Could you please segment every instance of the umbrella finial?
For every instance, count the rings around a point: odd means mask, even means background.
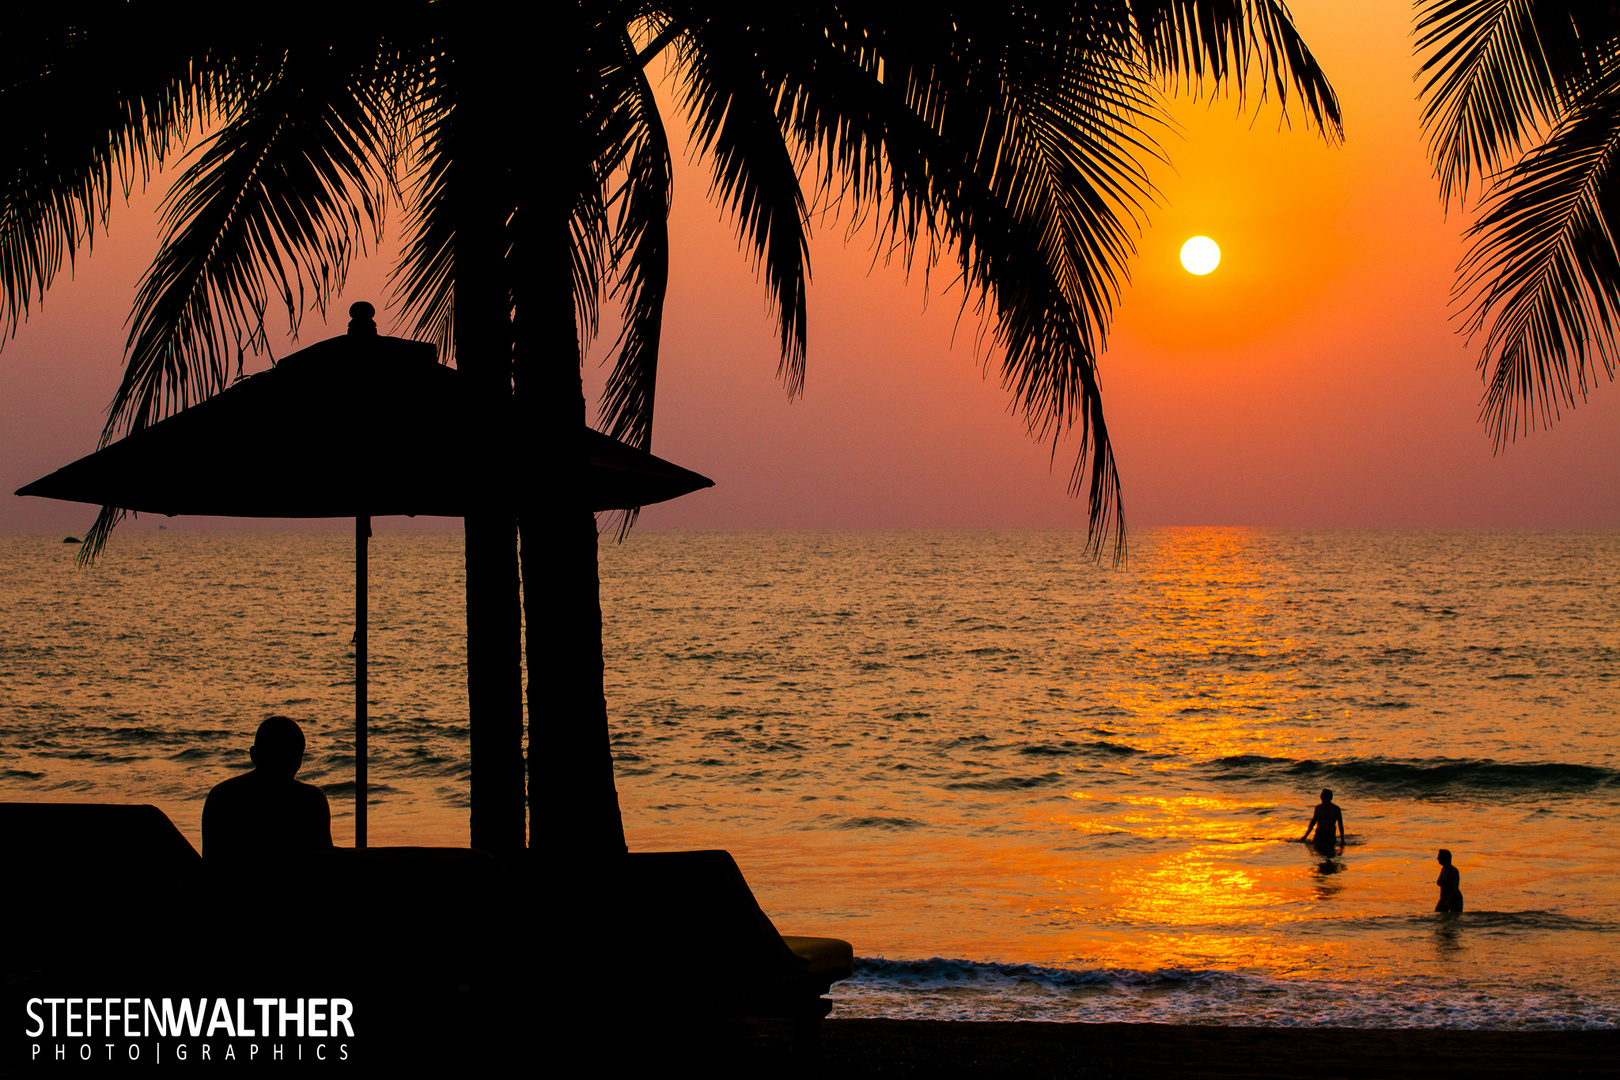
[[[374,336],[378,333],[374,319],[375,309],[373,305],[364,301],[360,301],[351,305],[349,312],[351,319],[347,332],[351,335]]]

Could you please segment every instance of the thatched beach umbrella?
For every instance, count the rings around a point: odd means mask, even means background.
[[[377,335],[370,303],[352,306],[349,334],[319,342],[201,402],[18,489],[17,493],[158,514],[259,517],[354,517],[356,522],[356,847],[366,846],[367,541],[373,515],[460,516],[511,505],[517,494],[545,484],[552,471],[545,462],[527,460],[509,403],[480,397],[457,370],[438,363],[434,345]],[[622,509],[658,503],[713,484],[709,479],[592,430],[587,488],[592,510]]]

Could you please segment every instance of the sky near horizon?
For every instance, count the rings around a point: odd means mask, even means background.
[[[1102,384],[1130,525],[1254,525],[1296,527],[1613,527],[1620,519],[1620,389],[1604,382],[1584,405],[1497,456],[1478,418],[1477,350],[1458,335],[1450,293],[1469,213],[1442,208],[1422,144],[1408,0],[1294,0],[1295,20],[1338,91],[1346,125],[1343,146],[1327,146],[1293,107],[1286,125],[1275,102],[1175,99],[1176,130],[1161,140],[1173,166],[1151,170],[1162,195],[1143,233],[1102,363]],[[931,289],[882,264],[837,221],[814,221],[806,392],[790,404],[776,374],[779,348],[756,275],[737,251],[734,230],[707,198],[707,175],[680,155],[675,182],[671,267],[653,451],[714,478],[717,487],[644,511],[642,527],[741,528],[1084,527],[1085,503],[1065,492],[1076,445],[1031,440],[976,340],[977,323],[937,272]],[[93,449],[119,373],[134,288],[157,248],[160,183],[111,215],[110,228],[0,353],[0,528],[82,532],[94,508],[12,496],[10,491]],[[350,301],[384,302],[388,249],[358,266],[327,320],[308,314],[298,343],[278,346],[277,356],[344,330]],[[1224,253],[1218,270],[1200,279],[1182,270],[1176,254],[1197,233],[1214,237]],[[274,447],[241,447],[244,463],[273,464]],[[587,364],[587,387],[601,386],[600,343]],[[383,332],[405,332],[387,309],[378,318]],[[148,516],[119,527],[145,530],[163,522]]]

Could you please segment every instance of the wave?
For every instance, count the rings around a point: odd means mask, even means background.
[[[357,784],[352,780],[329,782],[323,780],[318,785],[329,798],[337,797],[353,800]],[[367,788],[367,797],[368,805],[376,796],[388,794],[397,794],[400,789],[387,783],[368,779]]]
[[[1433,913],[1422,913],[1329,920],[1322,920],[1317,928],[1325,931],[1348,930],[1386,930],[1392,927],[1433,928],[1440,925],[1453,926],[1460,930],[1475,931],[1541,931],[1598,933],[1609,934],[1620,930],[1620,925],[1607,921],[1581,918],[1543,910],[1507,911],[1472,910],[1463,912],[1461,918]]]
[[[1104,740],[1098,740],[1083,744],[1083,748],[1110,755],[1123,756],[1142,754],[1147,752],[1128,745],[1114,743]]]
[[[1535,910],[1512,912],[1483,910],[1465,913],[1467,926],[1489,929],[1534,929],[1612,933],[1619,928],[1614,923],[1565,915],[1554,912]]]
[[[1620,771],[1598,766],[1551,762],[1514,763],[1483,759],[1428,758],[1424,759],[1378,758],[1323,761],[1254,755],[1236,755],[1217,759],[1212,766],[1227,778],[1253,781],[1308,780],[1315,782],[1336,782],[1350,787],[1421,796],[1441,796],[1462,791],[1486,791],[1501,795],[1559,792],[1589,792],[1614,785],[1620,778]]]
[[[914,828],[923,827],[925,823],[918,819],[905,817],[864,816],[847,818],[836,822],[833,827],[842,830],[867,829],[894,830],[906,830]]]
[[[834,1017],[879,1017],[954,1020],[1116,1021],[1239,1026],[1389,1028],[1542,1029],[1620,1028],[1620,1005],[1569,985],[1541,981],[1533,985],[1507,987],[1494,977],[1475,982],[1448,973],[1389,982],[1280,977],[1244,972],[1175,968],[1155,970],[1081,968],[971,961],[938,957],[911,961],[857,957],[853,977],[833,986]]]
[[[123,727],[110,727],[86,724],[82,730],[119,743],[133,743],[138,744],[171,740],[177,737],[176,732],[151,728],[127,726]]]
[[[1057,990],[1084,988],[1180,989],[1243,977],[1232,973],[1209,970],[1169,969],[1146,971],[1127,969],[1076,970],[1025,963],[999,963],[937,957],[914,961],[856,957],[853,977],[856,982],[880,980],[915,987],[930,986],[941,989],[956,986],[1025,983]]]
[[[1135,747],[1105,740],[1094,740],[1083,742],[1065,740],[1060,743],[1031,743],[1018,748],[1016,752],[1023,756],[1038,757],[1062,757],[1103,755],[1113,757],[1140,755],[1146,752]]]
[[[1004,791],[1032,788],[1058,783],[1065,777],[1062,772],[1050,772],[1041,775],[1028,777],[1010,776],[997,779],[988,779],[954,782],[943,785],[946,789],[955,790]]]

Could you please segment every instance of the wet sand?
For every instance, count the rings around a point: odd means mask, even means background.
[[[1423,1078],[1620,1077],[1620,1031],[1485,1031],[1442,1029],[1324,1029],[1019,1022],[960,1022],[900,1020],[829,1020],[822,1025],[820,1063],[809,1064],[793,1058],[790,1030],[781,1023],[756,1022],[734,1029],[730,1063],[736,1076],[778,1071],[791,1075],[837,1077],[1095,1077],[1260,1078],[1264,1080],[1370,1077]]]

